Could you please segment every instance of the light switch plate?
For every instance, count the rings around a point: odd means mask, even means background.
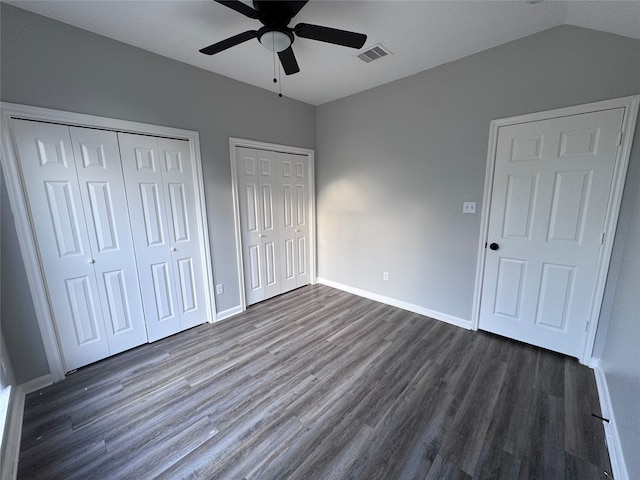
[[[476,211],[476,202],[463,202],[463,213],[474,214]]]

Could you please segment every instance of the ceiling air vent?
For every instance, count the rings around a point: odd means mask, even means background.
[[[379,43],[369,49],[357,55],[357,57],[366,63],[369,63],[373,61],[383,57],[391,54],[391,52]]]

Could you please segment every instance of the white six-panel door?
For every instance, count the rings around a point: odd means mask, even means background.
[[[493,187],[488,230],[488,240],[480,312],[479,328],[576,357],[581,356],[596,280],[596,272],[605,229],[605,221],[624,112],[624,108],[500,127],[498,135]]]
[[[35,230],[42,268],[67,371],[146,342],[146,333],[140,303],[126,208],[122,211],[124,198],[123,180],[114,167],[119,160],[118,145],[114,134],[86,129],[70,128],[66,126],[19,120],[12,122],[32,223]]]
[[[241,230],[246,302],[250,305],[309,283],[309,233],[308,160],[307,156],[237,146],[236,154],[237,187]]]
[[[119,138],[127,195],[128,207],[135,221],[132,226],[149,341],[154,341],[206,321],[204,262],[200,254],[195,206],[193,168],[188,142],[179,140],[163,139],[141,135],[120,133]]]

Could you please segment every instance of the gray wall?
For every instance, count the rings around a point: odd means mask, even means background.
[[[14,218],[10,208],[4,179],[0,179],[1,222],[0,243],[0,286],[1,292],[0,317],[2,334],[17,383],[20,384],[49,373],[48,365],[44,350],[33,304],[31,298],[14,223]]]
[[[9,356],[5,340],[5,334],[3,333],[2,322],[3,315],[2,308],[2,274],[3,270],[2,265],[2,246],[5,236],[4,232],[0,228],[0,361],[2,364],[2,368],[0,371],[0,390],[8,386],[18,386],[11,360]],[[2,168],[0,168],[0,225],[3,218],[6,214],[4,210],[7,200],[4,190],[4,180]],[[0,429],[6,428],[6,421],[4,426],[0,424]],[[0,450],[0,459],[2,459],[2,453]],[[0,467],[0,476],[3,470]],[[6,437],[2,436],[3,440]]]
[[[640,41],[572,26],[560,26],[317,108],[317,140],[318,270],[321,277],[466,320],[471,320],[480,216],[461,214],[462,201],[482,202],[490,120],[640,93]],[[382,281],[382,271],[389,271],[390,281]],[[632,169],[640,162],[636,147]]]
[[[601,366],[605,373],[607,379],[617,427],[621,441],[629,478],[640,478],[640,460],[638,442],[640,431],[640,358],[640,298],[639,292],[640,280],[640,188],[636,194],[631,216],[631,220],[626,238],[619,238],[624,245],[623,261],[617,281],[617,286],[604,351],[602,355]],[[635,175],[636,185],[640,180],[640,175]]]
[[[462,201],[482,201],[490,120],[640,93],[640,41],[572,26],[561,26],[317,108],[317,187],[319,276],[327,279],[468,320],[471,316],[480,216],[461,214]],[[611,392],[614,413],[620,433],[630,478],[640,478],[640,458],[637,454],[637,440],[640,429],[640,350],[640,308],[638,290],[640,279],[640,122],[636,129],[594,354],[601,359]],[[382,271],[390,272],[390,282],[382,282]]]
[[[218,312],[240,304],[237,273],[228,144],[228,137],[233,136],[315,149],[315,107],[278,96],[267,91],[141,50],[4,4],[0,4],[1,38],[0,98],[5,101],[199,131],[200,137],[214,276],[215,283],[224,283],[225,293],[216,297]],[[43,365],[35,359],[41,349],[38,339],[29,333],[25,344],[15,347],[13,365],[21,379],[30,379],[43,373]],[[32,333],[34,318],[3,318],[7,336],[10,322],[20,322],[19,331]],[[21,285],[17,301],[28,303],[29,292],[25,285]],[[2,261],[18,262],[21,256],[14,251],[8,251]],[[3,294],[3,307],[12,300]],[[1,228],[11,229],[7,219]],[[11,263],[16,270],[22,267]]]

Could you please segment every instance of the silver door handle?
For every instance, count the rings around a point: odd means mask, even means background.
[[[260,239],[261,238],[265,237],[265,235],[263,234],[259,234]]]
[[[171,247],[171,251],[174,252],[177,250],[176,247]]]
[[[89,264],[93,264],[95,263],[95,259],[89,259],[88,262]]]

